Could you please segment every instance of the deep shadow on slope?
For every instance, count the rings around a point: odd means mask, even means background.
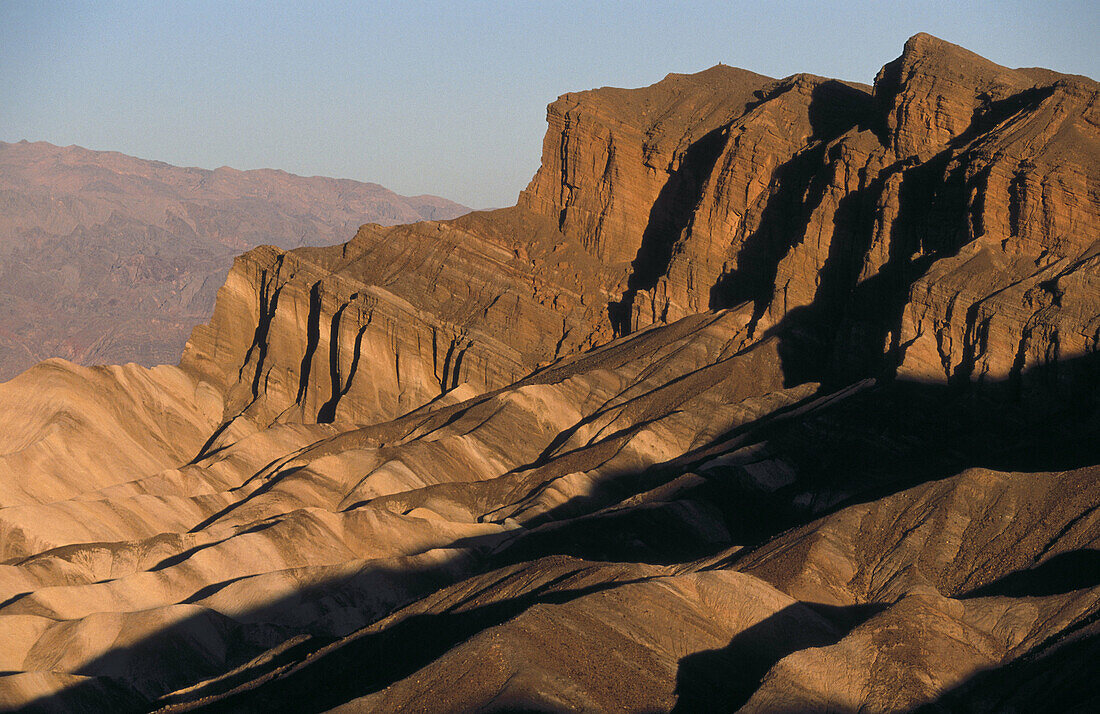
[[[989,101],[975,109],[968,127],[936,155],[922,162],[913,157],[900,159],[880,170],[866,185],[841,197],[834,215],[828,255],[820,271],[818,286],[812,304],[791,310],[769,333],[783,335],[785,371],[788,386],[814,380],[835,387],[861,378],[892,373],[903,358],[905,346],[899,343],[902,314],[911,287],[936,261],[954,255],[975,236],[984,234],[982,202],[970,203],[970,195],[983,197],[989,169],[972,172],[971,142],[1014,114],[1033,110],[1054,93],[1054,87],[1036,87],[998,101]],[[811,217],[830,188],[831,176],[843,160],[844,132],[876,128],[881,110],[867,96],[836,81],[815,88],[809,113],[844,107],[844,112],[815,128],[815,141],[773,172],[773,188],[756,230],[743,241],[735,270],[722,275],[710,290],[711,308],[730,307],[746,301],[753,302],[753,325],[771,307],[779,263],[805,238]],[[897,214],[884,232],[890,248],[886,261],[872,278],[860,280],[880,220],[881,202],[893,176],[901,174]],[[966,356],[954,377],[965,382],[973,368],[973,355]]]
[[[761,311],[764,297],[774,282],[775,270],[779,260],[793,244],[788,243],[804,233],[811,212],[824,194],[826,177],[813,171],[820,163],[826,144],[866,119],[872,99],[867,92],[836,80],[828,80],[813,88],[808,111],[812,130],[811,145],[776,170],[772,180],[777,186],[765,210],[760,229],[746,240],[737,277],[726,276],[711,290],[710,307],[722,307],[749,300],[756,301]],[[690,146],[653,204],[625,291],[620,300],[609,304],[608,314],[616,335],[622,336],[631,333],[633,304],[638,291],[652,289],[667,272],[676,245],[690,225],[703,194],[729,139],[730,123],[711,131]],[[769,92],[757,91],[758,99],[746,106],[746,113],[794,89],[797,80],[783,80]],[[737,294],[725,295],[730,289]]]
[[[922,714],[936,714],[950,712],[996,713],[1005,712],[1033,713],[1094,712],[1100,710],[1100,679],[1096,675],[1096,666],[1100,659],[1100,612],[1095,612],[1004,665],[978,673],[918,710]]]
[[[775,282],[780,261],[804,238],[813,213],[820,205],[830,185],[830,165],[840,160],[832,141],[868,120],[872,105],[870,94],[833,79],[812,89],[808,112],[813,133],[808,144],[786,162],[775,169],[770,180],[772,189],[755,231],[746,236],[738,252],[737,269],[722,275],[710,290],[709,303],[712,308],[728,307],[747,301],[753,303],[753,322],[757,321],[767,309],[775,290]]]
[[[1017,398],[1018,392],[991,385],[963,390],[956,386],[885,382],[800,413],[800,405],[745,426],[675,460],[606,480],[595,494],[558,507],[538,520],[542,524],[503,546],[499,536],[461,540],[452,545],[476,554],[458,576],[451,562],[419,570],[370,569],[301,591],[239,619],[275,623],[256,628],[224,621],[231,647],[225,661],[180,667],[188,658],[195,628],[209,627],[210,612],[174,624],[133,647],[113,651],[79,669],[81,674],[117,675],[145,667],[178,668],[168,678],[171,689],[179,689],[242,665],[271,646],[261,635],[280,628],[287,640],[302,631],[302,614],[344,608],[372,612],[371,591],[406,592],[388,611],[469,575],[560,554],[607,562],[685,564],[733,546],[764,543],[781,532],[850,503],[873,499],[974,466],[1023,471],[1061,470],[1100,463],[1097,390],[1100,355],[1093,355],[1026,375],[1032,382],[1053,385],[1050,393],[1034,392],[1030,401]],[[370,693],[415,670],[478,631],[505,621],[537,602],[558,602],[572,595],[542,588],[460,617],[430,614],[391,633],[380,631],[336,659],[359,672],[355,677],[326,679],[326,668],[310,666],[307,689],[352,697]],[[797,482],[772,492],[755,489],[736,465],[703,468],[716,456],[728,452],[730,437],[745,436],[738,448],[755,443],[796,466]],[[632,496],[673,481],[687,472],[703,478],[666,501],[658,499],[605,510]],[[1019,583],[1035,582],[1039,574],[994,574],[995,582],[977,584],[972,595],[1031,592]],[[702,538],[694,520],[701,510],[720,515],[730,535],[725,541]],[[299,643],[264,666],[266,671],[299,661],[328,642],[323,638]],[[41,708],[68,708],[86,699],[93,684],[77,685],[37,704]],[[415,633],[416,646],[402,654],[375,657],[381,642],[410,641],[406,634]],[[261,694],[263,702],[293,701],[294,684],[272,684],[280,696]],[[691,660],[689,680],[707,679],[704,659]],[[208,597],[229,583],[211,583],[201,594]],[[1095,566],[1088,554],[1065,556]],[[1096,584],[1086,578],[1068,584]]]
[[[1100,550],[1082,549],[1059,554],[1030,569],[1012,572],[959,596],[965,599],[996,596],[1009,597],[1042,597],[1100,586]]]
[[[608,305],[608,315],[616,336],[627,336],[632,330],[631,318],[634,300],[638,291],[652,288],[667,271],[675,243],[689,222],[698,203],[704,186],[714,169],[715,163],[721,155],[728,138],[728,127],[718,127],[699,139],[687,149],[677,169],[673,171],[651,208],[638,252],[631,265],[632,271],[628,279],[627,289],[619,301]]]
[[[972,712],[1093,711],[1100,700],[1100,681],[1089,673],[1100,654],[1100,611],[1092,611],[1018,657],[998,667],[980,671],[941,695],[937,701],[919,707],[920,712]],[[825,615],[837,629],[828,631],[794,627],[794,605],[737,634],[726,648],[695,653],[681,659],[677,681],[678,702],[675,711],[733,711],[747,702],[771,668],[789,654],[812,647],[826,647],[837,643],[857,626],[886,609],[890,604],[878,602],[843,608],[800,602]],[[1043,597],[1100,587],[1100,577],[1095,550],[1087,549],[1067,552],[1033,568],[1016,571],[974,591],[954,597],[966,598],[992,596]],[[831,712],[864,711],[834,704],[825,709]],[[793,712],[806,710],[794,707],[768,711]],[[820,672],[822,678],[839,673]]]
[[[520,596],[496,598],[475,592],[463,600],[455,610],[401,617],[382,629],[366,627],[342,639],[311,635],[290,637],[273,651],[250,642],[250,628],[242,625],[227,638],[234,655],[226,667],[177,673],[174,689],[226,674],[196,694],[153,702],[110,677],[79,684],[31,704],[25,711],[146,711],[159,707],[234,712],[320,712],[383,688],[421,668],[478,632],[502,623],[539,604],[561,604],[586,595],[644,580],[607,574],[607,581],[573,588],[572,581],[583,578],[592,565],[570,559],[561,574],[544,580]],[[303,608],[311,602],[338,601],[345,606],[367,605],[372,599],[371,590],[394,578],[438,579],[434,586],[422,588],[421,598],[451,583],[442,578],[449,568],[445,566],[414,572],[380,568],[301,590],[290,597],[250,613],[241,620],[278,619],[280,612]],[[148,667],[150,662],[126,663],[137,653],[169,666],[182,664],[201,647],[192,645],[192,632],[204,617],[193,617],[167,627],[135,646],[110,652],[80,669],[94,675],[106,668],[124,671]],[[263,660],[232,674],[231,670],[266,652]],[[504,573],[495,580],[505,580],[515,574]],[[559,557],[549,564],[562,569]],[[111,701],[103,700],[104,692],[113,695]]]
[[[1020,398],[1009,382],[970,386],[925,384],[895,380],[853,389],[842,398],[813,397],[716,437],[713,442],[662,464],[602,479],[593,493],[558,506],[526,525],[536,527],[496,556],[509,564],[553,552],[598,560],[669,564],[692,560],[721,550],[724,544],[708,539],[675,538],[691,533],[695,522],[676,522],[702,510],[720,514],[734,544],[761,544],[776,534],[846,506],[875,499],[973,467],[1026,472],[1060,471],[1100,464],[1100,353],[1028,372],[1029,398]],[[795,482],[772,491],[755,486],[743,465],[708,466],[717,456],[752,447],[758,449],[746,458],[748,463],[774,457],[795,469]],[[614,507],[626,499],[663,486],[686,474],[702,475],[702,482],[679,491],[673,504],[694,504],[695,508],[672,508],[658,498],[623,509]]]
[[[539,604],[562,604],[584,596],[641,580],[633,579],[575,588],[555,589],[556,582],[552,581],[518,597],[503,599],[455,611],[412,615],[381,630],[364,630],[331,648],[314,653],[308,662],[258,688],[249,683],[240,692],[211,703],[202,711],[221,712],[323,712],[356,698],[378,691],[414,672],[481,631],[500,624]]]
[[[681,659],[678,667],[676,690],[678,697],[673,713],[734,711],[744,705],[756,690],[765,674],[785,656],[810,647],[825,647],[836,643],[854,628],[884,609],[884,605],[874,604],[839,607],[799,602],[785,608],[735,635],[725,648],[694,653]],[[805,618],[799,616],[799,610],[813,609],[829,626],[809,626]]]

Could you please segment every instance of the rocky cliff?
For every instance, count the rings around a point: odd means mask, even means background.
[[[1096,267],[1098,108],[1095,81],[1041,70],[1009,70],[925,34],[909,40],[901,56],[884,67],[871,88],[801,74],[777,81],[721,66],[691,77],[676,76],[636,93],[610,89],[564,96],[551,106],[542,167],[519,203],[559,220],[562,231],[611,264],[630,262],[629,275],[610,316],[619,334],[710,308],[753,304],[748,337],[776,328],[795,331],[835,357],[811,370],[813,378],[847,378],[897,367],[913,377],[973,379],[1017,377],[1021,368],[1095,350],[1097,334],[1095,291],[1082,285],[1077,298],[1063,301],[1064,285],[1088,282]]]
[[[1047,70],[1007,70],[930,36],[914,36],[868,87],[804,74],[777,80],[722,66],[636,90],[604,89],[565,95],[549,106],[543,164],[515,208],[399,227],[364,226],[344,246],[253,250],[235,260],[209,323],[194,330],[178,368],[84,368],[53,359],[0,386],[0,632],[0,702],[45,710],[404,711],[868,711],[1086,711],[1100,703],[1092,667],[1099,652],[1100,457],[1098,84]]]
[[[641,90],[604,89],[565,95],[550,105],[542,166],[515,208],[454,223],[389,232],[366,229],[333,260],[355,266],[334,273],[387,290],[443,320],[416,341],[432,357],[405,359],[406,370],[430,361],[429,374],[397,381],[398,370],[372,381],[395,395],[412,387],[420,396],[387,413],[393,415],[468,380],[476,391],[505,384],[541,363],[643,327],[715,308],[735,308],[744,314],[744,346],[773,333],[782,339],[787,381],[843,382],[892,372],[923,380],[1019,382],[1025,369],[1096,351],[1100,305],[1096,301],[1097,223],[1097,83],[1040,70],[1008,70],[929,36],[917,35],[880,74],[872,88],[802,74],[778,81],[722,65],[692,76],[675,75]],[[328,369],[324,334],[306,360],[310,285],[294,280],[282,303],[299,318],[286,333],[301,343],[280,364],[294,383],[301,366],[321,355],[321,363],[308,369],[322,401],[306,407],[308,419],[348,380],[360,319],[342,317],[343,368]],[[271,266],[247,268],[252,303],[262,300]],[[331,325],[345,298],[319,306],[318,324]],[[371,364],[402,362],[396,346]],[[354,263],[359,250],[385,270]],[[299,400],[283,396],[276,412]],[[280,260],[261,253],[241,260]]]

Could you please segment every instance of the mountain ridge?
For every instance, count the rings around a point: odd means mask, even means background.
[[[381,186],[325,177],[300,177],[276,170],[239,171],[225,167],[212,170],[179,167],[113,152],[96,152],[74,146],[59,147],[43,142],[0,143],[0,194],[4,209],[0,223],[0,266],[6,286],[0,297],[0,379],[7,379],[44,357],[63,356],[85,364],[136,361],[147,366],[175,361],[192,326],[208,318],[217,288],[236,253],[265,242],[287,247],[341,242],[362,223],[371,220],[389,224],[459,215],[468,209],[435,197],[402,197]]]

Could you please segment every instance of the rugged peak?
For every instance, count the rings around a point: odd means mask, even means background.
[[[528,188],[520,195],[519,204],[556,221],[564,234],[580,242],[589,253],[609,263],[626,265],[635,259],[649,221],[649,211],[690,147],[742,114],[759,99],[760,91],[775,82],[773,78],[720,64],[697,74],[672,74],[644,89],[605,88],[563,95],[547,109],[548,129],[544,140],[542,164]]]
[[[701,85],[720,85],[732,82],[739,82],[748,81],[755,82],[765,76],[749,70],[720,63],[709,68],[693,73],[670,73],[661,81],[652,86],[657,87],[666,82],[671,83],[693,83]]]
[[[882,122],[882,138],[900,158],[920,155],[925,157],[938,152],[969,127],[977,109],[991,102],[1002,100],[1036,85],[1035,80],[1026,74],[996,64],[965,49],[925,33],[919,33],[908,40],[901,55],[883,67],[875,79],[874,94]]]
[[[978,83],[984,83],[1006,74],[1013,74],[1013,70],[997,64],[969,50],[926,33],[919,33],[908,39],[898,60],[907,68],[929,74],[938,74],[944,72]]]
[[[919,32],[910,37],[904,45],[902,57],[918,55],[943,55],[950,53],[970,56],[984,63],[989,61],[959,46],[927,33]]]

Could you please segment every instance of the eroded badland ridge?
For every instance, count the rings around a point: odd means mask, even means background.
[[[404,197],[375,184],[318,177],[306,178],[274,170],[240,171],[225,167],[214,170],[178,167],[116,153],[27,142],[0,143],[0,381],[5,381],[47,357],[60,356],[85,365],[136,362],[147,366],[176,362],[191,328],[209,318],[217,289],[223,282],[235,254],[267,243],[283,248],[343,243],[363,223],[395,224],[457,217],[469,209],[433,196]]]
[[[254,250],[238,258],[219,292],[213,320],[194,331],[178,367],[82,367],[51,359],[0,387],[0,632],[0,696],[5,703],[51,708],[404,711],[509,710],[703,711],[1087,710],[1097,705],[1100,601],[1100,366],[1100,84],[1042,69],[1009,70],[928,35],[915,36],[869,87],[804,74],[778,80],[723,66],[635,90],[602,89],[565,95],[550,105],[542,166],[514,208],[398,227],[365,226],[342,247]]]

